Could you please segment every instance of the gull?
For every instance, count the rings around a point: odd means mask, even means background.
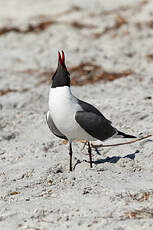
[[[67,140],[69,142],[70,170],[72,172],[72,142],[76,140],[85,140],[88,144],[88,149],[90,164],[91,169],[92,167],[92,154],[91,150],[90,141],[94,141],[98,140],[103,141],[113,137],[132,138],[136,138],[135,136],[123,133],[111,125],[112,122],[105,118],[105,116],[96,108],[92,105],[86,102],[79,99],[72,94],[70,84],[70,75],[65,64],[65,56],[63,50],[62,55],[58,51],[58,65],[56,70],[52,78],[52,82],[51,87],[49,93],[49,110],[46,116],[47,123],[52,133],[56,136],[63,139]]]

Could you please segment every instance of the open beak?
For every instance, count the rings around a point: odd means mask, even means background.
[[[62,52],[62,58],[60,52],[58,50],[58,63],[60,63],[64,68],[65,66],[65,57],[63,49]]]

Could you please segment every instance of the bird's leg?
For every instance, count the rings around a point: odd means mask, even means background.
[[[92,153],[91,149],[90,142],[88,142],[88,150],[90,162],[90,168],[92,168]]]
[[[69,149],[70,163],[70,171],[72,171],[72,144],[73,143],[69,142]]]

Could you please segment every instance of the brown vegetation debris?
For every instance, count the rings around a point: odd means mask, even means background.
[[[106,81],[112,81],[119,78],[127,76],[132,74],[133,72],[132,70],[128,70],[121,72],[118,73],[114,72],[108,72],[103,70],[100,66],[93,64],[89,62],[85,62],[73,67],[69,68],[69,71],[71,75],[71,85],[76,86],[82,86],[88,84],[92,84],[97,82],[101,80]],[[45,83],[50,83],[51,79],[52,76],[54,72],[50,70],[46,71],[39,73],[38,77],[41,77],[42,80],[41,80],[35,85],[38,86]]]
[[[0,90],[0,96],[2,96],[9,93],[16,92],[18,91],[15,89],[6,89],[4,90]]]
[[[77,12],[81,11],[81,8],[79,6],[73,5],[72,8],[66,10],[62,12],[60,12],[54,16],[56,18],[70,14],[71,14],[71,13],[76,11]]]
[[[138,22],[135,23],[136,28],[139,30],[141,30],[147,27],[150,29],[153,29],[153,20],[150,21]]]
[[[133,71],[129,70],[123,72],[117,73],[113,72],[109,72],[103,71],[101,67],[97,65],[93,64],[86,62],[88,63],[81,63],[80,65],[70,68],[70,71],[72,76],[71,81],[71,85],[78,85],[80,86],[88,84],[92,84],[97,82],[101,80],[107,81],[111,81],[116,79],[119,78],[127,76],[133,73]]]
[[[14,191],[15,192],[11,192],[7,195],[16,195],[20,194],[20,192]]]
[[[6,94],[14,92],[24,92],[29,91],[27,90],[29,89],[25,88],[21,90],[20,91],[16,89],[12,89],[8,88],[9,89],[0,90],[0,96],[6,95]]]
[[[34,32],[38,32],[42,31],[46,29],[50,26],[56,23],[57,22],[52,20],[48,20],[46,21],[40,22],[35,25],[31,24],[28,25],[26,29],[22,29],[18,27],[12,26],[14,27],[4,27],[0,28],[0,35],[1,35],[11,32],[19,33],[24,34]]]
[[[130,6],[124,6],[124,5],[119,7],[119,8],[112,9],[110,10],[106,10],[101,12],[102,15],[109,15],[107,16],[114,14],[118,14],[116,13],[121,12],[123,13],[131,10],[133,12],[140,12],[144,6],[148,3],[148,0],[142,0],[144,1],[139,1],[134,5],[132,7]]]
[[[125,18],[119,15],[118,14],[115,18],[115,22],[113,26],[109,27],[107,27],[101,32],[94,33],[94,38],[98,38],[97,39],[104,35],[105,34],[111,31],[117,30],[123,25],[128,23]]]
[[[77,29],[81,29],[86,28],[90,29],[95,28],[95,26],[90,24],[84,24],[82,23],[77,21],[73,21],[71,24],[71,26]]]
[[[147,59],[152,60],[153,60],[153,54],[148,54],[146,55]]]
[[[152,20],[148,22],[147,21],[147,26],[152,29],[153,29],[153,20]]]
[[[40,22],[35,24],[29,24],[26,29],[22,29],[16,26],[9,27],[5,26],[1,28],[0,29],[0,36],[10,32],[12,32],[24,34],[34,32],[40,32],[45,30],[50,26],[57,23],[57,21],[51,19],[47,19],[45,15],[40,15],[32,19],[34,20],[35,19],[43,20],[42,19],[44,20]],[[75,11],[79,11],[82,9],[79,7],[74,5],[75,6],[71,6],[73,7],[56,15],[54,15],[54,18],[58,18],[64,15],[70,14],[71,13]],[[78,27],[77,26],[75,23],[74,26]],[[85,25],[84,27],[86,27]]]
[[[121,15],[117,15],[115,19],[115,25],[116,29],[120,28],[122,25],[127,24],[127,20],[122,16]]]
[[[136,219],[149,218],[153,218],[153,209],[149,209],[145,208],[144,209],[131,211],[125,213],[126,217],[130,219]]]
[[[153,195],[153,192],[145,192],[141,193],[131,194],[129,191],[129,195],[132,200],[136,200],[137,201],[142,202],[149,199],[150,196]]]

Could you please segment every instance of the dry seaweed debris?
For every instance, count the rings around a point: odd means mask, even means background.
[[[129,192],[130,199],[133,200],[140,202],[142,202],[148,200],[150,196],[153,196],[153,191],[148,191],[150,192],[146,192],[140,193],[132,194]]]
[[[74,67],[70,68],[70,70],[72,77],[71,81],[71,85],[77,85],[82,86],[88,84],[92,84],[97,82],[101,80],[106,81],[112,81],[119,78],[127,76],[132,74],[133,72],[132,70],[128,70],[121,72],[118,73],[114,72],[108,72],[103,70],[100,66],[87,62],[85,63],[81,63],[81,64]]]
[[[95,26],[90,24],[84,24],[80,22],[76,21],[74,21],[70,24],[73,28],[77,29],[81,29],[86,28],[90,29],[95,28]]]
[[[151,54],[147,54],[146,56],[148,60],[153,60],[153,54],[149,53]]]
[[[153,20],[149,20],[151,21],[145,21],[141,22],[143,21],[139,22],[139,21],[135,23],[135,25],[138,30],[142,30],[147,27],[147,28],[152,29],[153,29]]]
[[[59,22],[55,20],[49,18],[47,19],[45,15],[39,15],[31,20],[40,20],[42,21],[36,23],[36,24],[29,23],[25,29],[21,29],[20,27],[14,26],[8,27],[10,26],[5,26],[0,28],[0,36],[6,34],[10,32],[13,32],[23,34],[35,32],[40,32],[45,30],[49,27]],[[79,11],[82,9],[79,7],[74,5],[75,6],[71,6],[73,7],[56,15],[54,15],[54,19],[55,17],[56,19],[64,15],[70,14],[71,13],[75,11]],[[72,23],[72,26],[77,27],[77,25],[74,21],[74,23]],[[87,25],[83,25],[84,27]]]
[[[149,218],[153,218],[153,209],[145,208],[144,208],[140,210],[135,210],[127,212],[125,212],[126,218],[131,219],[136,219]]]
[[[31,32],[36,33],[46,30],[49,27],[55,24],[64,23],[62,24],[67,24],[66,22],[62,22],[51,20],[45,20],[47,21],[40,22],[36,24],[29,24],[26,29],[22,29],[19,27],[14,26],[12,27],[5,27],[7,26],[0,28],[0,36],[6,34],[10,32],[13,32],[22,34],[33,33]],[[87,28],[91,29],[92,28],[96,28],[92,25],[84,24],[77,21],[73,21],[75,22],[70,23],[71,26],[76,29],[80,29]]]
[[[136,2],[136,4],[131,7],[132,6],[128,6],[124,5],[126,6],[123,5],[118,8],[107,10],[102,11],[101,14],[104,15],[108,16],[114,14],[119,14],[117,13],[121,12],[123,13],[131,10],[133,12],[140,12],[144,6],[148,3],[148,0],[144,0],[142,1]]]
[[[69,71],[71,75],[71,85],[76,86],[82,86],[88,84],[92,84],[97,82],[101,80],[106,81],[112,81],[119,78],[128,76],[132,74],[133,74],[133,72],[132,70],[128,70],[121,72],[108,72],[103,70],[100,66],[93,64],[89,62],[86,62],[82,63],[73,67],[69,68]],[[53,76],[53,71],[48,71],[50,70],[39,73],[38,77],[42,79],[35,85],[38,86],[45,83],[50,83],[51,79],[52,74]]]
[[[111,31],[115,31],[117,30],[122,26],[129,23],[127,21],[123,16],[119,15],[117,15],[114,20],[115,20],[114,25],[113,25],[110,27],[106,27],[102,32],[98,32],[93,34],[95,36],[93,37],[97,39],[99,38],[105,34]]]
[[[0,92],[0,96],[3,96],[10,93],[21,92],[25,92],[29,90],[26,88],[25,88],[21,90],[13,89],[7,88],[9,89],[1,89]]]
[[[42,31],[46,29],[50,26],[56,23],[56,21],[50,20],[46,20],[48,21],[40,22],[39,23],[35,25],[31,24],[28,25],[26,29],[22,29],[18,27],[12,26],[14,27],[4,27],[0,28],[0,35],[1,35],[11,32],[19,33],[24,34],[34,32],[38,32]]]
[[[17,91],[16,89],[6,89],[4,90],[0,90],[0,96],[6,95],[6,94],[14,92],[18,92]]]

